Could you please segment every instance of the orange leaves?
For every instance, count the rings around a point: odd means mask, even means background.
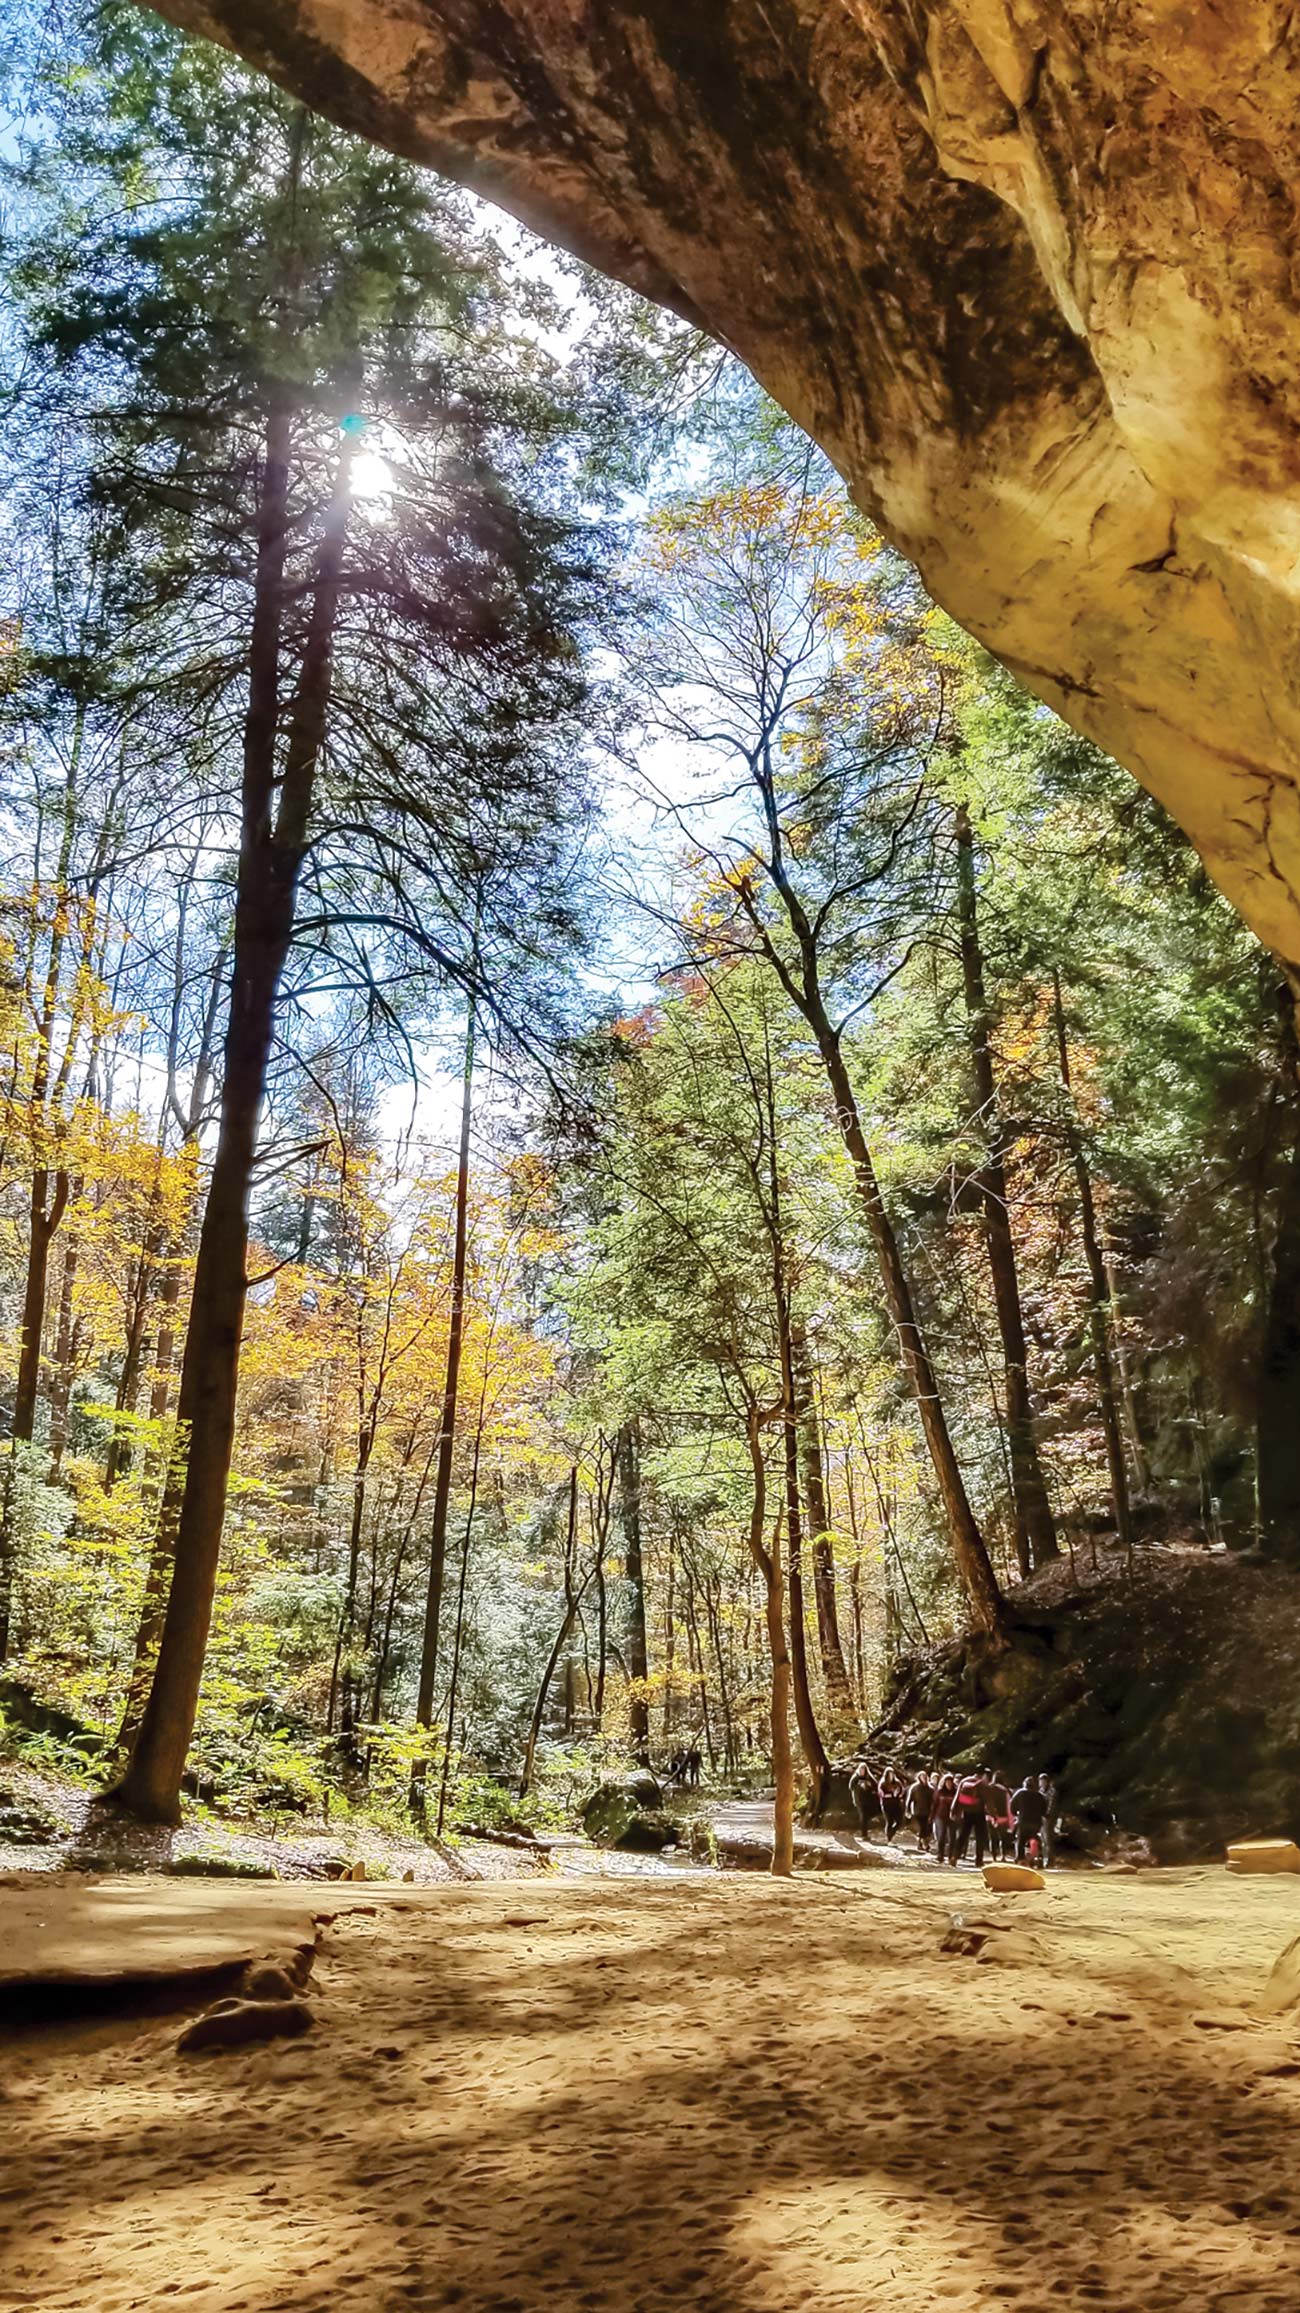
[[[705,566],[733,568],[739,580],[748,562],[776,559],[806,569],[810,585],[823,600],[827,616],[842,616],[848,626],[862,608],[853,590],[880,552],[880,543],[839,491],[807,492],[778,480],[721,489],[674,501],[652,513],[645,527],[645,562],[659,576],[673,579]]]

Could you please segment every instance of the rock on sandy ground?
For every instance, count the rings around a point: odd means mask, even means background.
[[[731,1877],[370,1892],[323,1933],[310,1994],[318,2020],[305,2040],[186,2058],[175,2054],[176,2018],[50,2026],[3,2051],[1,2305],[73,2313],[184,2306],[186,2313],[384,2313],[417,2306],[475,2313],[1091,2313],[1295,2313],[1300,2212],[1300,2021],[1259,2004],[1269,1965],[1300,1927],[1300,1883],[1201,1872],[1061,1878],[1030,1901],[905,1871],[784,1884]]]

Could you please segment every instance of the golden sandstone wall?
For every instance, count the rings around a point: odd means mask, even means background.
[[[1040,694],[1123,761],[1183,822],[1218,880],[1266,942],[1300,967],[1300,443],[1300,289],[1296,213],[1300,46],[1288,0],[166,0],[179,20],[225,39],[334,119],[463,180],[621,279],[708,325],[822,443],[871,517],[919,566],[933,594]]]

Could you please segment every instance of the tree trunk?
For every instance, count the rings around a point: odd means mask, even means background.
[[[286,412],[269,420],[258,519],[257,567],[244,747],[242,811],[231,981],[217,1145],[197,1250],[192,1306],[181,1371],[178,1450],[164,1495],[159,1527],[174,1540],[171,1583],[152,1684],[130,1761],[112,1796],[143,1820],[178,1822],[179,1793],[199,1695],[218,1566],[232,1448],[245,1303],[250,1191],[278,991],[292,936],[298,882],[309,830],[317,767],[324,738],[348,510],[350,453],[344,436],[322,543],[276,808],[276,753],[291,428]]]
[[[850,1593],[852,1616],[855,1683],[859,1710],[865,1713],[867,1709],[862,1589],[862,1547],[850,1452],[846,1447],[843,1459],[844,1481],[854,1555],[850,1571]]]
[[[648,1767],[650,1751],[650,1717],[647,1684],[649,1675],[642,1550],[641,1448],[639,1421],[635,1418],[620,1427],[615,1445],[628,1600],[629,1725],[633,1754],[638,1763]]]
[[[1115,1320],[1114,1337],[1115,1364],[1118,1377],[1120,1400],[1128,1442],[1129,1464],[1136,1487],[1141,1493],[1150,1485],[1150,1470],[1141,1425],[1129,1354],[1125,1344],[1121,1302],[1113,1247],[1107,1233],[1102,1233],[1102,1246],[1109,1305]]]
[[[1119,1407],[1108,1338],[1109,1286],[1097,1222],[1091,1177],[1072,1089],[1068,1041],[1059,971],[1054,973],[1054,1011],[1061,1082],[1065,1093],[1065,1128],[1078,1188],[1081,1234],[1090,1280],[1089,1326],[1117,1537],[1124,1548],[1131,1550],[1133,1539],[1127,1472]]]
[[[33,1172],[29,1200],[29,1247],[20,1330],[20,1353],[11,1430],[12,1438],[29,1443],[33,1436],[39,1383],[50,1246],[68,1200],[69,1184],[67,1173],[61,1169],[56,1176],[53,1198],[47,1209],[49,1171],[43,1166]]]
[[[772,850],[764,865],[799,946],[800,964],[798,977],[775,946],[754,898],[743,884],[737,887],[769,964],[814,1034],[835,1105],[837,1123],[852,1165],[855,1189],[877,1257],[886,1303],[939,1488],[952,1553],[974,1624],[996,1635],[1005,1631],[1005,1608],[984,1540],[971,1507],[947,1424],[937,1379],[915,1310],[908,1277],[878,1183],[842,1049],[840,1032],[833,1026],[820,990],[816,933],[785,870],[773,770],[766,762],[757,772]]]
[[[838,1037],[828,1028],[820,1049],[858,1193],[876,1253],[888,1310],[930,1454],[955,1561],[974,1623],[983,1631],[1003,1631],[1004,1605],[955,1454],[937,1378],[921,1329],[895,1234],[884,1204]]]
[[[888,1309],[937,1480],[954,1559],[974,1624],[991,1633],[1001,1633],[1005,1623],[1004,1604],[987,1550],[968,1497],[947,1424],[937,1379],[915,1309],[897,1240],[883,1202],[838,1037],[821,1009],[812,1021],[835,1102],[838,1124],[853,1167],[855,1187],[875,1248]]]
[[[1291,1154],[1276,1205],[1276,1225],[1257,1384],[1257,1496],[1261,1546],[1273,1557],[1294,1561],[1300,1558],[1300,1053],[1292,992],[1284,984],[1279,990],[1283,1056],[1293,1134]]]
[[[395,1551],[387,1587],[384,1612],[374,1666],[370,1712],[371,1719],[376,1723],[383,1717],[383,1706],[391,1653],[397,1598],[409,1537],[403,1534]]]
[[[63,804],[63,820],[54,885],[49,944],[44,973],[31,1087],[26,1104],[31,1124],[33,1160],[28,1203],[29,1225],[28,1258],[20,1323],[18,1368],[11,1431],[13,1440],[31,1442],[38,1392],[50,1245],[67,1204],[70,1184],[65,1169],[50,1166],[50,1104],[57,1101],[70,1064],[77,1030],[70,1026],[63,1064],[57,1074],[53,1068],[53,1043],[70,915],[69,885],[77,820],[77,797],[86,720],[85,699],[78,699]],[[5,1543],[9,1542],[11,1487],[7,1482],[4,1515]],[[7,1643],[7,1616],[0,1637],[0,1660],[4,1659]],[[51,1170],[55,1172],[54,1201],[48,1204]],[[83,935],[83,962],[88,961],[88,937]]]
[[[540,1681],[532,1715],[519,1787],[519,1797],[526,1797],[531,1788],[535,1765],[535,1756],[552,1679],[573,1627],[587,1582],[575,1586],[573,1578],[577,1506],[577,1468],[575,1464],[571,1471],[565,1559],[565,1612]]]
[[[595,1512],[596,1531],[595,1536],[594,1577],[597,1601],[598,1660],[593,1712],[596,1732],[602,1731],[608,1673],[609,1640],[608,1619],[608,1587],[605,1570],[611,1500],[614,1478],[614,1449],[611,1442],[608,1474],[604,1464],[605,1442],[603,1432],[597,1459],[597,1482]]]
[[[812,1686],[808,1676],[808,1636],[803,1587],[803,1508],[799,1494],[799,1418],[791,1337],[790,1304],[785,1282],[778,1266],[773,1277],[773,1296],[776,1306],[777,1335],[781,1358],[781,1438],[785,1477],[786,1579],[790,1593],[790,1664],[794,1687],[794,1715],[811,1787],[809,1808],[815,1824],[825,1803],[831,1768],[813,1705]]]
[[[159,1327],[155,1353],[150,1399],[150,1414],[156,1420],[162,1420],[167,1414],[176,1343],[176,1316],[182,1285],[180,1258],[174,1253],[168,1266],[159,1300]]]
[[[751,1512],[747,1538],[749,1553],[762,1578],[771,1668],[770,1732],[775,1796],[772,1875],[789,1877],[793,1870],[793,1837],[795,1782],[789,1731],[791,1668],[784,1623],[783,1583],[776,1532],[770,1552],[764,1541],[766,1518],[766,1478],[759,1407],[751,1404],[747,1412],[747,1436],[752,1472]]]
[[[713,1733],[709,1698],[708,1677],[695,1603],[695,1580],[689,1568],[684,1567],[685,1587],[685,1614],[688,1642],[688,1660],[693,1676],[691,1681],[699,1697],[700,1711],[700,1728],[703,1738],[706,1759],[711,1775],[716,1765],[716,1750]]]
[[[1005,1372],[1006,1414],[1016,1545],[1021,1568],[1040,1566],[1059,1554],[1055,1526],[1039,1452],[1029,1387],[1027,1349],[1007,1186],[1008,1141],[994,1075],[988,1001],[978,919],[973,834],[966,805],[961,804],[956,817],[960,938],[977,1127],[986,1154],[977,1178]]]
[[[1261,1543],[1271,1556],[1286,1560],[1300,1556],[1300,1141],[1296,1141],[1277,1203],[1276,1233],[1257,1388],[1257,1479]]]
[[[792,1361],[814,1577],[814,1590],[821,1666],[832,1719],[837,1725],[851,1725],[856,1717],[852,1687],[843,1653],[837,1609],[835,1560],[826,1494],[822,1441],[806,1332],[801,1320],[791,1325]]]
[[[670,1529],[667,1542],[667,1558],[663,1622],[663,1688],[662,1737],[665,1747],[670,1747],[676,1716],[674,1686],[676,1667],[676,1577],[677,1547],[674,1533]]]
[[[704,1591],[704,1604],[718,1680],[719,1708],[722,1716],[724,1766],[729,1772],[734,1764],[735,1748],[732,1709],[721,1630],[720,1596],[706,1583]]]
[[[122,1367],[115,1397],[115,1411],[119,1414],[133,1414],[137,1398],[145,1344],[145,1332],[155,1260],[161,1245],[156,1230],[147,1236],[137,1264],[129,1306]],[[130,1468],[131,1446],[124,1427],[115,1427],[107,1451],[103,1483],[106,1492],[111,1490],[119,1476]]]
[[[48,1479],[51,1484],[58,1482],[65,1450],[79,1328],[74,1316],[75,1287],[80,1255],[80,1236],[74,1232],[65,1244],[55,1335],[54,1372],[50,1392],[50,1458]],[[79,1202],[84,1182],[79,1178],[72,1188],[70,1202]]]
[[[40,1167],[33,1173],[29,1209],[29,1248],[20,1338],[19,1370],[11,1428],[11,1441],[0,1505],[0,1666],[9,1658],[17,1561],[17,1472],[14,1458],[20,1444],[27,1445],[32,1441],[39,1378],[50,1243],[66,1206],[69,1187],[67,1171],[59,1171],[53,1202],[46,1213],[45,1202],[49,1172]]]
[[[485,1362],[479,1398],[468,1504],[461,1546],[453,1630],[452,1659],[447,1694],[447,1715],[435,1833],[435,1838],[442,1839],[445,1820],[459,1700],[468,1575],[479,1488],[488,1388],[488,1366]]]
[[[333,1732],[337,1708],[339,1732],[346,1744],[351,1739],[356,1720],[356,1680],[349,1655],[356,1622],[356,1606],[369,1465],[374,1446],[378,1415],[373,1402],[359,1428],[353,1478],[346,1582],[336,1635],[326,1716],[327,1731]]]
[[[455,1201],[452,1284],[434,1496],[430,1525],[429,1559],[416,1712],[416,1728],[428,1730],[432,1721],[443,1593],[445,1582],[448,1522],[455,1455],[459,1381],[464,1336],[468,1233],[468,1206],[476,1020],[476,991],[472,984],[468,1003],[462,1077],[462,1096]],[[420,1759],[412,1770],[411,1804],[418,1814],[424,1804],[425,1762]],[[472,968],[477,973],[477,915]]]

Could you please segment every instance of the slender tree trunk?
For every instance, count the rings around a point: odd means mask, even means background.
[[[1114,1332],[1115,1363],[1119,1384],[1120,1398],[1128,1444],[1129,1462],[1135,1484],[1139,1491],[1145,1491],[1151,1482],[1146,1446],[1142,1434],[1129,1354],[1125,1343],[1122,1310],[1113,1245],[1104,1231],[1102,1245],[1109,1305],[1115,1321]]]
[[[743,886],[737,887],[768,962],[815,1037],[835,1106],[837,1121],[852,1166],[855,1189],[876,1255],[887,1307],[936,1478],[955,1564],[974,1624],[996,1635],[1005,1630],[1005,1608],[984,1540],[971,1507],[949,1431],[936,1376],[916,1312],[904,1263],[879,1187],[838,1032],[832,1023],[821,992],[815,931],[786,872],[772,766],[765,758],[754,768],[767,822],[772,853],[764,865],[798,944],[800,963],[798,977],[775,947],[751,893]]]
[[[670,1530],[667,1543],[667,1566],[663,1628],[664,1689],[663,1693],[662,1736],[665,1747],[670,1747],[676,1716],[674,1685],[676,1662],[676,1579],[677,1547],[674,1533]]]
[[[850,1571],[850,1592],[852,1615],[854,1662],[854,1672],[859,1709],[865,1712],[867,1708],[867,1694],[865,1668],[862,1586],[862,1546],[850,1453],[846,1447],[843,1460],[845,1490],[854,1555]]]
[[[356,1721],[356,1679],[350,1658],[354,1628],[366,1503],[368,1471],[376,1434],[377,1408],[372,1404],[357,1434],[357,1449],[354,1463],[346,1581],[335,1641],[326,1718],[327,1730],[333,1732],[337,1709],[339,1730],[346,1743],[351,1737]]]
[[[11,1429],[13,1440],[29,1442],[33,1435],[39,1380],[50,1245],[67,1204],[70,1186],[67,1171],[48,1162],[51,1133],[50,1104],[58,1101],[58,1083],[66,1077],[77,1031],[70,1026],[63,1068],[56,1074],[53,1064],[53,1043],[70,917],[69,887],[78,810],[77,798],[86,721],[85,701],[77,700],[63,804],[63,820],[55,878],[49,941],[38,1020],[32,1082],[27,1103],[31,1126],[33,1157],[28,1206],[29,1231],[28,1254],[20,1328],[18,1369]],[[0,1634],[0,1660],[4,1659],[7,1634]],[[7,1486],[4,1525],[8,1529],[9,1490]],[[52,1171],[54,1175],[53,1203],[48,1203]],[[90,935],[83,934],[83,961]]]
[[[573,1627],[589,1577],[580,1586],[574,1583],[574,1557],[577,1509],[577,1465],[573,1466],[570,1476],[568,1522],[565,1558],[565,1611],[541,1678],[532,1715],[519,1787],[519,1797],[526,1797],[531,1788],[534,1774],[536,1750],[544,1717],[547,1699],[554,1674]]]
[[[791,1322],[792,1361],[812,1559],[820,1661],[832,1720],[838,1725],[850,1725],[855,1719],[853,1692],[844,1657],[838,1620],[835,1561],[826,1491],[822,1441],[806,1332],[801,1320]]]
[[[33,1172],[29,1201],[29,1247],[20,1330],[20,1354],[11,1430],[13,1439],[30,1443],[34,1431],[39,1382],[50,1247],[68,1201],[70,1183],[66,1169],[56,1171],[52,1201],[47,1205],[51,1173],[42,1165]]]
[[[442,1604],[445,1581],[447,1537],[456,1443],[458,1397],[465,1322],[469,1183],[476,1025],[476,991],[472,984],[468,1004],[462,1075],[462,1096],[455,1201],[452,1284],[434,1496],[430,1526],[429,1559],[416,1712],[416,1727],[427,1730],[432,1723]],[[426,1765],[421,1759],[412,1772],[411,1803],[417,1814],[423,1808]],[[475,976],[478,968],[476,914],[473,965]]]
[[[8,1659],[12,1632],[14,1592],[17,1568],[17,1471],[15,1459],[20,1444],[29,1446],[33,1435],[39,1378],[50,1243],[67,1204],[69,1181],[66,1171],[59,1171],[53,1202],[45,1211],[48,1173],[42,1166],[33,1173],[29,1213],[29,1249],[20,1339],[19,1371],[11,1429],[11,1441],[0,1502],[0,1666]]]
[[[785,1512],[788,1542],[787,1576],[790,1605],[789,1649],[796,1722],[810,1781],[810,1807],[814,1823],[820,1816],[829,1783],[830,1765],[816,1720],[808,1673],[802,1561],[802,1517],[799,1480],[799,1410],[794,1365],[777,1112],[769,1026],[765,1010],[763,1106],[765,1110],[767,1178],[766,1222],[771,1258],[771,1285],[780,1370]]]
[[[437,1839],[443,1836],[460,1693],[468,1577],[479,1487],[487,1399],[488,1371],[485,1361],[476,1425],[468,1505],[461,1546],[457,1585],[451,1667],[447,1696],[447,1718],[435,1832]]]
[[[1257,1388],[1258,1501],[1262,1546],[1274,1557],[1288,1561],[1300,1555],[1300,1139],[1291,1155],[1276,1207],[1276,1233]]]
[[[1293,1135],[1292,1146],[1281,1187],[1275,1201],[1275,1231],[1271,1272],[1268,1278],[1257,1386],[1257,1491],[1260,1541],[1269,1555],[1282,1560],[1300,1560],[1300,1043],[1297,1039],[1293,994],[1284,985],[1279,991],[1283,1055]]]
[[[615,1444],[628,1605],[629,1726],[634,1759],[648,1767],[650,1752],[650,1719],[647,1686],[649,1673],[642,1548],[641,1446],[639,1419],[634,1418],[621,1426]]]
[[[148,1314],[154,1260],[160,1247],[156,1231],[147,1236],[139,1258],[130,1296],[122,1366],[115,1396],[115,1412],[128,1415],[134,1414],[144,1356],[146,1319]],[[131,1466],[131,1447],[124,1428],[115,1426],[107,1451],[103,1484],[106,1492],[111,1490],[117,1479]]]
[[[699,1697],[701,1729],[707,1762],[711,1774],[716,1765],[716,1754],[709,1700],[708,1678],[695,1603],[695,1581],[688,1568],[684,1568],[685,1582],[685,1615],[688,1638],[688,1658]]]
[[[374,1669],[370,1716],[376,1724],[383,1717],[383,1705],[392,1648],[392,1639],[397,1599],[409,1538],[403,1535],[395,1552],[386,1593],[384,1613]]]
[[[80,1256],[80,1235],[74,1232],[65,1243],[56,1326],[53,1378],[50,1391],[49,1483],[56,1483],[60,1475],[66,1444],[79,1326],[74,1317],[75,1288]],[[72,1186],[70,1202],[79,1202],[84,1182],[80,1177]]]
[[[721,1629],[720,1599],[715,1591],[706,1584],[704,1591],[704,1604],[718,1680],[719,1708],[722,1720],[724,1765],[729,1771],[734,1761],[734,1738],[732,1710]]]
[[[961,950],[978,1133],[986,1151],[977,1179],[1004,1364],[1006,1415],[1017,1554],[1022,1566],[1038,1567],[1059,1554],[1055,1526],[1038,1447],[1028,1377],[1028,1358],[1007,1184],[1008,1141],[994,1075],[989,1007],[979,929],[973,833],[965,804],[957,810],[958,900]]]
[[[923,1644],[930,1644],[930,1636],[913,1592],[905,1558],[898,1540],[896,1517],[882,1486],[874,1460],[866,1444],[865,1430],[859,1410],[859,1425],[864,1457],[876,1498],[878,1519],[883,1540],[883,1556],[887,1574],[891,1566],[900,1579]],[[897,1495],[896,1485],[890,1485],[895,1510]]]
[[[259,509],[257,570],[244,748],[242,815],[231,986],[217,1144],[201,1229],[179,1395],[179,1445],[159,1520],[174,1542],[171,1583],[152,1684],[130,1760],[113,1796],[141,1819],[171,1823],[179,1820],[179,1794],[197,1706],[217,1574],[233,1440],[245,1305],[250,1192],[278,991],[292,937],[298,881],[309,831],[316,772],[324,739],[347,522],[350,456],[344,439],[322,545],[276,808],[276,755],[290,435],[288,413],[278,412],[269,420]]]
[[[183,1116],[180,1150],[197,1152],[212,1080],[212,1061],[222,989],[220,958],[213,963],[189,1098],[183,1113],[175,1088],[181,1002],[184,985],[184,930],[187,919],[188,883],[182,889],[178,921],[173,1012],[168,1049],[168,1082],[176,1114]],[[160,1234],[155,1256],[155,1271],[161,1270],[162,1282],[158,1297],[158,1328],[150,1397],[150,1418],[162,1422],[168,1411],[176,1348],[177,1314],[181,1302],[184,1266],[197,1235],[197,1217],[192,1213],[170,1245]]]
[[[1005,1624],[1005,1608],[984,1540],[973,1512],[949,1432],[938,1383],[915,1308],[897,1240],[884,1205],[839,1041],[822,1012],[814,1025],[835,1102],[840,1130],[853,1168],[855,1187],[875,1248],[887,1306],[935,1472],[955,1563],[975,1625],[991,1633],[1001,1633]]]
[[[802,1513],[798,1461],[799,1425],[788,1294],[779,1266],[775,1268],[773,1281],[782,1379],[782,1422],[787,1542],[787,1576],[790,1610],[790,1648],[795,1714],[804,1758],[810,1779],[810,1814],[816,1823],[824,1805],[830,1777],[830,1763],[817,1722],[808,1669],[802,1545]]]
[[[1127,1470],[1120,1413],[1109,1344],[1108,1321],[1110,1307],[1108,1280],[1097,1222],[1092,1182],[1072,1088],[1069,1049],[1059,971],[1054,973],[1054,1010],[1061,1083],[1066,1095],[1066,1134],[1075,1172],[1079,1201],[1081,1234],[1090,1280],[1089,1327],[1117,1537],[1124,1548],[1131,1550],[1133,1539]]]
[[[775,1795],[772,1875],[789,1877],[793,1870],[793,1841],[795,1779],[789,1729],[791,1668],[784,1623],[783,1579],[776,1531],[769,1551],[764,1540],[766,1525],[766,1480],[760,1408],[748,1406],[746,1428],[752,1475],[751,1511],[747,1539],[750,1556],[763,1581],[766,1623],[771,1664],[770,1734]]]
[[[159,1327],[155,1351],[150,1398],[150,1414],[153,1419],[162,1420],[167,1415],[176,1345],[176,1317],[182,1286],[180,1251],[175,1250],[168,1263],[159,1298]]]
[[[609,1641],[608,1614],[608,1587],[605,1569],[614,1474],[614,1446],[610,1443],[608,1471],[605,1466],[605,1440],[602,1432],[597,1461],[597,1481],[595,1507],[595,1529],[594,1577],[597,1603],[597,1679],[593,1705],[595,1728],[598,1733],[602,1730],[608,1673]]]

